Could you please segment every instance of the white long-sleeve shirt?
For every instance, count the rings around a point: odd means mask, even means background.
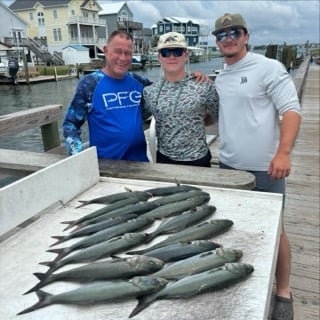
[[[300,113],[301,108],[294,84],[290,76],[284,67],[279,61],[267,58],[259,54],[248,52],[244,58],[237,62],[224,68],[215,80],[216,89],[219,96],[219,121],[220,143],[219,157],[221,162],[236,169],[256,171],[266,171],[277,150],[279,139],[279,116],[290,110]]]

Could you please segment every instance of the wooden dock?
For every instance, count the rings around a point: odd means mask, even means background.
[[[309,69],[302,97],[302,125],[293,151],[292,160],[292,171],[287,180],[286,199],[284,218],[285,228],[288,235],[292,250],[292,270],[291,283],[294,300],[294,304],[295,320],[318,320],[320,316],[320,296],[319,292],[320,284],[320,272],[319,255],[320,249],[319,192],[320,188],[319,175],[319,129],[320,125],[319,118],[319,106],[320,96],[319,87],[320,66],[312,64]]]

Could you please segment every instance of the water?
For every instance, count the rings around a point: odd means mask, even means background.
[[[56,82],[48,82],[29,85],[19,85],[15,86],[9,85],[0,85],[0,116],[19,111],[47,105],[58,104],[62,104],[65,110],[73,96],[75,88],[79,79],[71,79],[69,80],[63,80]],[[10,137],[0,137],[0,148],[8,149],[23,150],[38,152],[43,152],[42,138],[40,128],[34,128]],[[223,58],[215,58],[209,61],[191,64],[189,66],[189,71],[200,71],[206,74],[213,73],[214,70],[221,69],[223,62]],[[153,81],[159,80],[160,74],[160,67],[154,67],[141,71],[136,72]],[[84,124],[82,137],[85,142],[87,139],[87,128]],[[61,121],[59,123],[61,140],[62,142]]]

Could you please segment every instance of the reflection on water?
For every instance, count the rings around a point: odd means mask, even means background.
[[[75,88],[79,79],[72,79],[70,80],[63,80],[56,82],[48,82],[29,85],[0,85],[0,116],[2,115],[32,108],[55,104],[61,104],[65,109],[68,105],[74,93]],[[16,135],[8,137],[0,137],[0,148],[25,150],[39,152],[43,151],[41,132],[41,128],[35,128]],[[190,71],[201,71],[207,74],[211,73],[217,69],[221,69],[223,63],[222,58],[215,58],[210,61],[192,64],[189,65]],[[160,74],[160,67],[152,67],[145,70],[136,72],[153,81],[159,80]],[[85,124],[83,127],[83,140],[87,140],[87,128]],[[61,141],[63,141],[61,131],[60,129]],[[61,120],[58,127],[61,128]]]

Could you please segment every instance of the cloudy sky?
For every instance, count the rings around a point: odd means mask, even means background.
[[[126,0],[127,3],[134,16],[134,21],[143,22],[144,27],[150,27],[163,17],[181,17],[193,19],[198,21],[204,25],[208,26],[208,33],[212,31],[215,19],[227,12],[237,12],[242,14],[247,22],[251,36],[250,42],[255,45],[272,43],[275,44],[304,44],[306,41],[320,43],[319,34],[319,0],[287,1],[288,0],[273,1],[245,0],[217,0],[213,1],[205,0],[173,0],[169,1],[163,0],[152,1],[142,0]],[[116,0],[112,1],[98,0],[98,3],[120,2]],[[210,33],[209,41],[213,43],[214,38]]]

